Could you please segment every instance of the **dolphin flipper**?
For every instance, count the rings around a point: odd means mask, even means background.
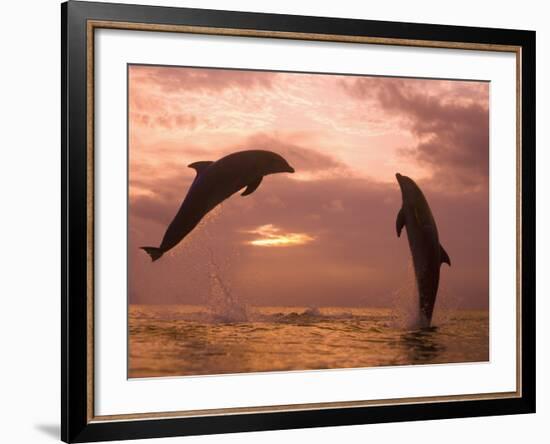
[[[397,235],[399,238],[402,230],[402,229],[405,225],[405,217],[404,213],[403,208],[401,208],[398,213],[396,221],[396,227]]]
[[[263,176],[259,176],[258,178],[254,180],[250,183],[248,185],[244,192],[240,195],[242,196],[246,196],[254,192],[259,186],[263,178]]]
[[[451,266],[451,262],[449,257],[447,253],[444,248],[440,245],[440,253],[441,263],[445,263]]]

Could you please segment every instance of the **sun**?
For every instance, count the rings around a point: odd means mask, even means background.
[[[287,233],[281,232],[281,229],[271,224],[268,224],[257,227],[256,229],[245,231],[248,233],[259,235],[259,238],[246,242],[249,245],[261,247],[287,247],[307,244],[315,240],[315,238],[305,233]]]

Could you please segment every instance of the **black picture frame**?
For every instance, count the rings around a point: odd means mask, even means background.
[[[85,2],[71,1],[61,4],[62,140],[61,180],[62,198],[62,312],[61,437],[64,442],[83,442],[301,428],[529,413],[535,412],[535,75],[535,31],[528,31],[316,17]],[[520,48],[521,104],[521,206],[521,331],[521,396],[507,398],[380,405],[357,407],[340,407],[311,410],[239,413],[227,415],[97,421],[90,415],[89,376],[93,369],[88,358],[90,337],[93,333],[93,321],[87,300],[89,288],[89,258],[88,205],[89,192],[87,147],[89,141],[87,95],[88,64],[87,41],[89,20],[232,29],[290,33],[446,42],[457,42],[490,45],[512,45]]]

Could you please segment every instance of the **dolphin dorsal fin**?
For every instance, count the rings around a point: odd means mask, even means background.
[[[449,257],[447,253],[444,248],[440,245],[440,253],[441,263],[445,263],[451,266],[451,262]]]
[[[399,238],[402,230],[402,229],[405,225],[405,217],[404,213],[403,208],[401,208],[398,213],[396,221],[396,227],[397,235]]]
[[[207,167],[213,163],[215,163],[212,161],[199,161],[188,165],[188,167],[195,169],[197,173],[198,177]]]

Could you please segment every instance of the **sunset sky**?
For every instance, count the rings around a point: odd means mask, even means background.
[[[421,186],[430,204],[439,229],[440,241],[451,258],[452,268],[442,265],[440,303],[455,308],[488,308],[488,243],[489,83],[434,80],[147,66],[131,65],[129,71],[129,291],[131,303],[165,303],[202,304],[209,297],[211,273],[219,273],[236,297],[252,305],[341,306],[392,306],[396,293],[411,290],[412,268],[406,235],[397,239],[394,222],[401,205],[401,194],[394,176],[397,171],[412,178]],[[181,244],[153,264],[139,246],[158,246],[166,228],[177,211],[196,173],[186,165],[201,160],[216,160],[230,152],[259,148],[280,153],[297,172],[267,176],[255,193],[245,197],[235,194],[203,221]]]

